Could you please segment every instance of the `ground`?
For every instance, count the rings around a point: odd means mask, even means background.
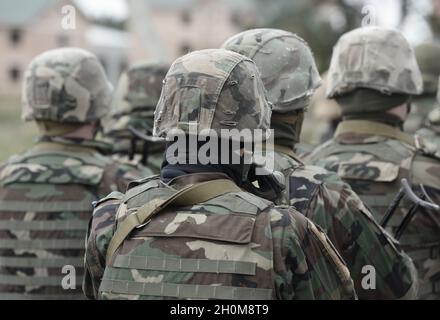
[[[26,123],[21,120],[21,105],[19,97],[2,97],[0,99],[0,163],[5,161],[10,155],[22,152],[32,145],[36,135],[37,129],[33,123]]]

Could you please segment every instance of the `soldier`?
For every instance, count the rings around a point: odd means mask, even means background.
[[[175,141],[168,144],[166,160],[159,177],[153,177],[132,184],[126,194],[114,193],[101,201],[95,210],[89,233],[85,260],[87,272],[84,284],[85,295],[93,299],[144,299],[148,298],[213,299],[354,299],[353,284],[346,266],[322,231],[311,222],[292,208],[277,208],[270,202],[239,189],[251,174],[250,167],[243,162],[245,151],[239,142],[238,149],[230,146],[229,139],[237,136],[228,134],[230,130],[268,130],[271,110],[265,98],[264,88],[254,63],[249,59],[231,51],[216,49],[193,52],[175,61],[166,77],[162,95],[155,113],[155,136],[164,137],[170,132],[180,131],[186,141],[199,140],[194,148],[183,147],[183,160],[173,164],[169,158]],[[184,161],[204,148],[203,137],[215,142],[215,136],[219,137],[218,146],[227,141],[229,155],[239,151],[240,164],[233,164],[229,161],[218,164],[220,153],[211,153],[215,158],[204,165],[199,158],[195,165]]]
[[[129,181],[141,177],[133,167],[121,165],[102,155],[103,150],[108,152],[109,146],[94,140],[102,116],[108,112],[112,89],[97,58],[89,52],[72,48],[49,51],[35,58],[26,71],[23,90],[23,118],[27,121],[35,121],[41,134],[35,146],[23,154],[11,157],[6,163],[0,166],[0,299],[83,299],[81,288],[83,272],[84,241],[88,223],[93,210],[92,202],[101,198],[113,190],[125,190]]]
[[[112,143],[114,147],[115,158],[121,161],[142,165],[146,167],[143,176],[146,177],[150,175],[159,173],[163,158],[163,154],[165,147],[165,142],[159,140],[152,137],[153,124],[156,105],[160,97],[162,86],[162,82],[169,68],[168,64],[151,61],[140,62],[130,67],[128,71],[122,75],[120,80],[112,102],[112,109],[109,120],[104,123],[104,134]]]
[[[263,81],[268,91],[269,100],[273,103],[272,126],[275,131],[275,170],[281,171],[286,179],[286,191],[281,202],[292,206],[323,228],[342,256],[347,263],[355,284],[356,291],[360,299],[384,299],[415,298],[417,277],[412,261],[394,242],[384,229],[380,227],[352,189],[335,174],[318,167],[306,165],[298,159],[294,149],[299,140],[304,113],[309,104],[311,97],[320,83],[320,79],[311,50],[304,40],[289,32],[273,29],[256,29],[243,32],[227,40],[223,47],[243,54],[254,60],[261,73]],[[377,277],[375,290],[361,285],[365,275],[363,271],[365,266],[374,266]]]
[[[425,43],[415,47],[415,56],[422,74],[423,82],[423,92],[421,95],[414,97],[411,106],[411,111],[407,119],[404,124],[404,130],[410,133],[414,133],[421,128],[426,127],[428,115],[434,108],[436,104],[436,96],[438,80],[440,73],[440,45],[436,43]]]
[[[401,128],[409,110],[410,97],[421,93],[423,84],[421,74],[412,49],[407,41],[399,31],[379,27],[367,27],[349,32],[342,36],[335,47],[329,73],[329,84],[327,96],[336,99],[342,109],[343,121],[338,127],[333,139],[320,147],[311,155],[312,163],[323,166],[338,173],[355,191],[372,211],[377,221],[381,221],[400,188],[402,178],[408,179],[414,188],[424,185],[428,193],[437,204],[440,200],[440,160],[425,150],[421,140],[403,132]],[[419,213],[412,221],[401,239],[402,248],[413,258],[419,274],[420,286],[419,297],[423,299],[439,298],[440,234],[438,219],[435,215]],[[396,231],[411,204],[404,201],[389,224],[391,230]]]

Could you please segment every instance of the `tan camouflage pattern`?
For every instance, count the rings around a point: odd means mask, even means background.
[[[400,182],[403,177],[409,180],[415,192],[419,192],[419,185],[423,183],[428,193],[435,203],[440,203],[440,159],[436,157],[426,149],[417,148],[404,142],[382,136],[378,133],[359,133],[353,131],[337,134],[334,139],[316,149],[310,158],[312,164],[323,166],[327,169],[338,173],[344,181],[350,184],[353,189],[371,210],[376,220],[381,222],[388,207],[400,189]],[[440,234],[437,220],[430,215],[419,211],[400,240],[401,246],[414,261],[419,275],[420,290],[418,295],[419,299],[440,299],[439,280],[440,260]],[[403,201],[387,227],[393,235],[411,205],[408,201]]]
[[[198,132],[212,130],[220,136],[222,128],[228,130],[237,129],[269,129],[271,109],[267,101],[264,87],[254,62],[244,56],[231,51],[220,49],[210,49],[193,52],[176,60],[167,74],[161,97],[155,113],[155,127],[154,132],[155,136],[165,138],[167,133],[175,129],[179,129],[188,134],[191,126],[197,125]]]
[[[284,197],[281,201],[292,206],[322,228],[346,262],[352,276],[359,299],[387,300],[392,299],[414,299],[417,294],[417,273],[414,265],[411,260],[388,233],[377,224],[371,213],[364,205],[358,196],[347,183],[343,182],[337,174],[316,166],[306,165],[286,154],[281,152],[275,152],[275,170],[283,172],[288,183]],[[363,266],[373,266],[376,271],[376,290],[370,290],[363,288],[362,281],[365,276],[362,272]]]
[[[275,29],[253,29],[238,34],[227,40],[222,46],[223,48],[237,52],[246,56],[253,60],[259,69],[263,82],[268,93],[268,99],[273,105],[273,110],[277,112],[286,112],[305,108],[314,92],[320,85],[321,81],[312,52],[308,45],[303,39],[296,35],[286,31]]]
[[[103,68],[96,56],[85,50],[73,48],[62,48],[48,51],[36,57],[29,66],[24,76],[23,93],[23,105],[22,118],[27,121],[49,121],[67,123],[89,123],[98,121],[109,112],[109,105],[111,100],[112,86],[108,81]]]
[[[386,94],[399,93],[414,95],[422,93],[423,87],[422,76],[415,57],[413,48],[399,31],[382,27],[370,26],[356,29],[345,34],[341,37],[334,48],[333,54],[329,70],[327,97],[332,98],[351,92],[358,88],[367,88],[379,91]]]
[[[125,191],[129,182],[141,177],[136,167],[118,163],[102,155],[94,148],[87,145],[87,141],[74,140],[69,143],[41,142],[24,154],[11,157],[8,161],[0,166],[0,300],[54,300],[85,299],[81,287],[84,270],[84,241],[88,224],[93,210],[93,203],[112,191]],[[70,278],[69,283],[73,285],[73,289],[62,288],[62,282],[67,273],[63,273],[64,266],[74,266],[74,278]]]
[[[83,290],[90,299],[171,299],[208,298],[260,300],[265,299],[297,300],[302,299],[351,299],[355,297],[352,281],[344,264],[323,232],[310,221],[292,208],[276,208],[270,203],[246,192],[227,193],[195,206],[165,209],[148,224],[139,228],[126,239],[111,261],[105,266],[106,249],[116,227],[127,216],[117,209],[126,206],[129,212],[153,199],[169,197],[176,190],[186,185],[226,177],[222,175],[196,174],[176,178],[170,187],[156,178],[147,179],[132,186],[127,195],[113,194],[100,202],[94,213],[88,236],[86,255],[86,275]],[[254,266],[250,272],[242,271],[236,263]],[[141,261],[157,261],[156,266],[146,267]],[[220,264],[234,267],[221,269]],[[174,288],[170,290],[156,290],[162,288]],[[180,270],[179,265],[188,269]]]

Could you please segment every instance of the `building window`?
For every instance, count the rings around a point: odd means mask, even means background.
[[[186,10],[182,12],[181,16],[181,20],[184,25],[188,25],[191,24],[192,20],[192,18],[191,14],[189,10]]]
[[[62,34],[57,36],[57,45],[60,47],[66,47],[70,45],[70,40],[68,35]]]
[[[21,73],[20,69],[18,67],[14,66],[15,67],[10,68],[9,73],[9,77],[11,81],[11,82],[16,83],[20,81]]]
[[[22,40],[23,36],[23,34],[22,30],[18,29],[11,29],[9,33],[10,40],[11,44],[15,46],[19,44]]]

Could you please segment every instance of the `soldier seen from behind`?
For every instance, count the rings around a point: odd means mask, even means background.
[[[279,203],[291,205],[324,229],[348,265],[355,284],[356,291],[360,299],[410,299],[416,297],[417,275],[411,259],[405,254],[388,234],[377,224],[372,215],[348,184],[344,182],[334,173],[317,166],[305,165],[298,157],[295,148],[299,142],[305,112],[316,89],[320,83],[320,79],[312,52],[304,40],[289,32],[273,29],[254,29],[239,34],[226,41],[223,47],[245,55],[254,60],[261,73],[263,82],[268,92],[268,99],[273,103],[272,126],[275,137],[275,170],[281,171],[286,179],[286,190]],[[362,285],[365,275],[363,271],[365,266],[373,266],[376,271],[376,285],[374,290]]]
[[[23,118],[27,121],[36,121],[40,134],[34,146],[22,154],[14,156],[0,166],[0,298],[5,300],[20,299],[34,299],[43,300],[84,298],[81,289],[83,272],[84,240],[89,220],[93,211],[92,203],[114,190],[125,191],[130,180],[140,178],[139,173],[133,167],[119,164],[104,155],[111,147],[95,140],[95,136],[100,126],[100,120],[109,110],[112,88],[98,59],[90,53],[81,49],[65,48],[45,52],[34,59],[25,74],[23,90]]]
[[[338,127],[333,139],[316,149],[311,156],[312,163],[323,166],[338,173],[355,191],[372,211],[377,221],[382,221],[387,209],[393,201],[401,186],[401,178],[407,178],[415,192],[422,192],[422,186],[435,203],[440,203],[440,159],[425,147],[423,140],[401,131],[410,109],[411,97],[422,93],[423,89],[422,75],[417,64],[413,50],[401,33],[396,30],[378,27],[365,27],[347,33],[341,37],[335,47],[329,72],[329,82],[327,96],[336,99],[342,110],[343,120]],[[401,246],[413,259],[418,270],[420,286],[419,295],[420,299],[440,299],[440,226],[438,213],[420,210],[416,215],[400,238]],[[404,217],[412,205],[411,201],[402,201],[388,225],[393,234],[401,225]]]
[[[324,233],[309,220],[292,208],[277,208],[270,202],[242,190],[242,186],[256,174],[255,167],[244,161],[245,155],[250,153],[243,140],[238,145],[231,142],[239,138],[232,130],[266,131],[269,127],[271,112],[257,68],[251,60],[241,55],[227,50],[215,49],[193,52],[175,61],[166,77],[162,94],[155,113],[155,136],[166,138],[173,131],[180,132],[186,146],[173,162],[177,142],[169,141],[167,151],[160,177],[152,177],[132,184],[126,194],[114,193],[101,201],[95,211],[87,242],[86,261],[87,274],[84,285],[85,294],[91,299],[226,299],[230,300],[305,299],[353,299],[355,295],[348,269]],[[193,158],[207,146],[208,142],[227,147],[218,152],[214,146],[205,164],[200,157]],[[231,159],[234,154],[239,157],[239,163],[234,163]],[[220,161],[227,151],[229,157]],[[198,141],[194,148],[190,141]]]
[[[154,112],[161,93],[162,83],[169,68],[168,64],[152,61],[146,61],[137,63],[130,67],[128,71],[121,76],[119,83],[112,100],[112,109],[110,113],[110,117],[104,122],[104,133],[106,137],[113,145],[113,149],[114,157],[120,161],[132,163],[144,167],[143,177],[159,173],[163,158],[163,153],[165,149],[165,141],[153,137],[152,133],[153,129],[154,116]]]

